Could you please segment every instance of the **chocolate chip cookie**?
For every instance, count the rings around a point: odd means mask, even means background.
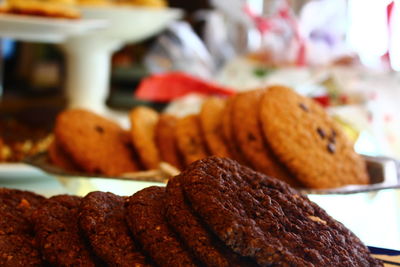
[[[222,131],[224,139],[227,143],[232,158],[247,166],[251,165],[247,162],[242,153],[237,145],[233,135],[234,135],[232,125],[232,120],[233,104],[237,95],[234,96],[230,97],[227,101],[223,111],[222,112],[221,122],[222,126]]]
[[[141,162],[146,169],[158,169],[159,167],[160,157],[158,149],[156,145],[155,138],[155,128],[159,117],[158,113],[154,110],[145,106],[140,106],[135,108],[130,112],[129,117],[131,125],[130,132],[133,144]]]
[[[214,97],[210,97],[203,102],[199,116],[200,120],[201,129],[203,134],[206,145],[211,154],[216,156],[225,157],[230,157],[230,154],[228,146],[223,136],[222,131],[222,125],[221,123],[222,113],[224,109],[226,100],[220,98]]]
[[[183,165],[182,160],[182,156],[181,156],[177,146],[177,142],[175,136],[175,131],[178,118],[170,114],[164,113],[160,115],[155,130],[155,140],[160,154],[161,160],[166,162],[170,164],[179,169],[182,169]]]
[[[310,99],[300,95],[288,88],[280,86],[275,86],[267,89],[262,98],[260,109],[260,118],[266,139],[275,154],[303,184],[310,188],[333,188],[351,184],[367,184],[369,180],[366,169],[366,165],[362,157],[355,152],[351,143],[340,128],[320,105]]]
[[[124,205],[125,199],[121,197],[108,192],[91,192],[81,200],[80,208],[79,223],[82,230],[89,241],[94,252],[106,263],[110,266],[132,266],[139,267],[150,266],[146,261],[144,254],[140,251],[130,235],[128,227],[125,221],[125,210]]]
[[[169,227],[164,217],[164,204],[165,188],[152,186],[142,190],[129,197],[127,203],[127,221],[133,235],[139,242],[142,246],[144,251],[148,253],[158,266],[163,266],[167,267],[172,266],[196,266],[195,262],[187,250],[181,243],[175,234]]]
[[[75,163],[73,161],[62,148],[58,145],[56,140],[53,140],[48,149],[48,154],[50,162],[64,170],[74,172],[79,171],[79,166]]]
[[[63,111],[57,118],[54,131],[57,142],[60,146],[73,160],[83,170],[93,174],[102,174],[112,176],[116,176],[124,173],[138,171],[138,164],[134,161],[135,156],[132,148],[129,134],[118,125],[108,119],[87,110],[81,109],[71,109]]]
[[[204,138],[201,132],[199,119],[198,115],[189,115],[179,119],[176,126],[176,137],[178,148],[183,157],[186,166],[192,162],[205,157],[209,154],[207,150],[205,145]]]
[[[368,250],[357,237],[341,224],[333,219],[322,209],[313,203],[309,199],[279,180],[262,174],[240,165],[233,160],[211,157],[194,163],[181,173],[181,184],[185,196],[196,213],[202,220],[224,243],[238,254],[252,258],[261,266],[382,266],[378,261],[372,258]]]
[[[281,164],[273,153],[269,146],[265,141],[263,136],[259,118],[259,109],[261,98],[265,90],[254,90],[252,91],[244,92],[237,95],[233,101],[233,106],[231,115],[232,119],[233,139],[248,162],[257,170],[268,175],[278,178],[296,187],[300,187],[301,184],[296,180],[294,176],[290,174],[286,168]]]

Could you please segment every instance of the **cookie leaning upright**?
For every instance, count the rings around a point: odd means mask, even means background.
[[[241,93],[234,98],[231,116],[232,116],[232,131],[234,140],[247,162],[250,162],[254,169],[263,173],[280,179],[296,187],[302,186],[279,161],[273,153],[271,149],[264,139],[259,118],[259,111],[258,109],[264,90],[254,90]]]
[[[164,113],[159,115],[159,119],[155,128],[155,141],[158,147],[160,155],[161,160],[166,162],[170,164],[179,169],[182,169],[182,156],[181,156],[177,146],[177,141],[175,137],[175,133],[176,125],[178,121],[178,118],[170,114]]]
[[[156,145],[155,138],[155,128],[159,117],[158,113],[154,110],[150,108],[144,106],[140,106],[135,108],[130,112],[129,117],[131,125],[131,129],[130,132],[133,146],[134,146],[138,154],[140,160],[144,167],[148,169],[157,169],[159,166],[160,158],[158,149]]]
[[[115,195],[109,192],[102,192],[96,191],[88,194],[81,200],[79,218],[79,224],[82,231],[89,241],[94,252],[106,263],[110,266],[128,267],[132,266],[139,267],[147,267],[151,266],[143,254],[139,249],[130,235],[128,227],[125,220],[125,210],[124,206],[125,198],[120,196]]]
[[[43,255],[44,259],[52,266],[78,266],[93,267],[98,266],[99,261],[90,249],[80,231],[78,221],[79,208],[81,197],[67,195],[58,195],[45,200],[41,206],[33,213],[32,217],[34,222],[36,239]]]
[[[215,97],[211,97],[206,99],[202,105],[201,110],[199,116],[202,133],[203,133],[205,142],[208,149],[212,155],[223,157],[230,157],[230,154],[228,146],[223,136],[222,131],[222,126],[221,122],[223,111],[225,106],[226,100],[219,98]]]
[[[173,231],[169,227],[164,217],[165,212],[164,208],[165,188],[163,187],[152,186],[142,190],[129,197],[126,203],[126,218],[131,231],[134,237],[140,244],[143,249],[154,261],[159,267],[182,266],[193,267],[197,265],[188,251],[181,243]]]
[[[209,155],[205,143],[203,135],[201,132],[199,117],[198,115],[189,115],[179,119],[176,126],[176,130],[175,135],[178,149],[182,156],[183,156],[184,162],[187,165],[199,159],[205,158]]]
[[[266,140],[279,158],[304,185],[311,188],[333,188],[351,184],[368,184],[368,177],[364,160],[355,152],[351,143],[339,127],[321,106],[313,100],[300,95],[288,88],[279,86],[269,87],[263,96],[260,108],[260,117]]]
[[[54,132],[57,143],[71,158],[81,169],[90,173],[110,175],[119,175],[123,173],[135,171],[139,169],[137,164],[134,159],[134,154],[131,145],[128,133],[117,124],[105,118],[90,111],[82,109],[71,109],[61,112],[56,120]]]
[[[3,188],[0,188],[0,266],[7,267],[14,267],[43,266],[44,264],[35,240],[34,235],[31,217],[32,212],[41,205],[45,198],[30,192]]]

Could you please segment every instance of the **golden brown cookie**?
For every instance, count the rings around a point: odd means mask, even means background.
[[[79,168],[76,163],[73,162],[69,155],[67,155],[65,151],[58,145],[56,140],[54,139],[50,145],[48,149],[48,154],[50,162],[55,165],[67,171],[79,171]]]
[[[222,112],[221,122],[222,126],[222,131],[223,137],[227,144],[232,158],[245,165],[250,166],[243,156],[238,146],[237,146],[233,136],[232,121],[232,116],[233,104],[237,95],[230,97],[227,101],[225,106]]]
[[[64,111],[57,117],[54,131],[56,139],[59,145],[72,159],[84,171],[94,174],[101,174],[113,176],[128,172],[133,172],[139,170],[138,165],[134,159],[134,153],[130,141],[129,134],[125,131],[117,124],[110,120],[87,110],[81,109],[70,109]]]
[[[160,154],[161,160],[166,162],[170,164],[179,169],[182,169],[183,164],[182,163],[182,158],[178,150],[175,134],[176,125],[178,120],[175,116],[170,114],[164,113],[159,115],[159,119],[155,128],[155,140]]]
[[[264,90],[254,90],[252,91],[244,92],[237,95],[233,101],[232,116],[232,121],[233,135],[239,148],[246,160],[248,162],[257,170],[266,174],[280,179],[294,186],[299,187],[300,183],[288,171],[278,160],[264,140],[259,119],[259,109],[258,109]]]
[[[206,145],[211,154],[222,157],[231,157],[228,146],[223,136],[222,131],[222,125],[221,121],[223,109],[224,109],[226,100],[220,98],[214,97],[210,97],[203,103],[200,114],[200,122],[202,133],[203,133]]]
[[[339,126],[333,121],[322,107],[311,99],[301,96],[289,88],[279,86],[269,87],[263,96],[260,109],[260,117],[264,133],[269,144],[278,157],[303,184],[311,188],[333,188],[351,184],[368,184],[368,177],[364,160],[353,150],[353,146]]]
[[[208,152],[205,147],[204,138],[201,133],[200,128],[200,124],[198,115],[189,115],[185,117],[178,120],[176,127],[176,137],[178,148],[184,159],[185,164],[189,164],[196,160],[201,159],[208,156]]]
[[[131,133],[132,143],[136,150],[138,154],[140,160],[146,169],[158,169],[160,160],[159,152],[155,140],[155,127],[157,123],[159,115],[156,111],[150,108],[144,106],[140,106],[135,108],[131,111],[129,115],[131,126]]]

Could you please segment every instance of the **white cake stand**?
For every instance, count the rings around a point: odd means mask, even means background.
[[[87,108],[102,114],[114,117],[115,113],[110,112],[106,107],[105,103],[109,88],[110,76],[110,64],[112,53],[125,44],[138,42],[154,35],[164,29],[173,21],[180,18],[182,14],[182,10],[167,8],[149,8],[120,6],[122,7],[81,7],[83,18],[78,20],[71,20],[7,14],[0,14],[0,37],[6,37],[24,41],[60,44],[66,55],[67,66],[66,91],[69,107]]]
[[[86,7],[82,9],[83,17],[87,19],[104,19],[109,22],[109,26],[102,30],[83,35],[73,37],[68,39],[63,46],[67,56],[68,73],[66,89],[68,99],[69,107],[79,107],[88,108],[104,115],[118,119],[117,116],[108,109],[105,104],[109,89],[110,73],[110,64],[112,53],[118,49],[124,44],[138,42],[158,33],[165,28],[174,20],[178,19],[182,16],[182,12],[177,9],[166,9],[122,7]]]
[[[32,16],[8,14],[0,14],[0,37],[6,37],[21,41],[48,43],[61,43],[73,36],[81,36],[89,32],[105,28],[108,24],[107,20],[93,19],[79,19],[75,20],[56,18],[51,18]]]

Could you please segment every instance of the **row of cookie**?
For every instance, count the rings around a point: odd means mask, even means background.
[[[54,163],[68,169],[73,169],[77,167],[86,172],[113,175],[145,169],[157,169],[161,161],[167,162],[180,169],[194,161],[211,155],[232,158],[263,173],[276,177],[296,187],[321,188],[332,188],[350,184],[368,184],[368,177],[364,159],[354,152],[352,144],[323,108],[313,101],[296,93],[291,89],[279,86],[241,93],[227,99],[209,98],[203,104],[199,114],[178,118],[170,114],[159,113],[147,107],[141,106],[132,110],[129,115],[131,126],[129,133],[114,123],[88,111],[80,110],[67,110],[57,118],[55,132],[56,145],[50,147],[50,155]],[[71,161],[75,164],[65,164]]]
[[[380,262],[372,258],[368,250],[357,237],[307,198],[277,179],[256,172],[229,159],[210,157],[192,164],[178,176],[171,178],[166,187],[148,187],[127,198],[104,192],[92,192],[82,198],[68,195],[60,195],[46,199],[33,193],[8,189],[0,189],[0,266],[188,266],[356,266],[383,266]]]
[[[364,159],[355,152],[352,144],[342,130],[319,104],[308,98],[302,96],[288,88],[280,86],[274,86],[267,89],[250,91],[237,94],[227,99],[215,98],[209,98],[203,104],[199,114],[187,116],[179,119],[167,114],[158,115],[154,112],[148,111],[147,118],[153,113],[153,118],[148,129],[148,135],[138,139],[133,138],[133,143],[146,139],[146,145],[143,149],[148,153],[138,150],[139,157],[145,162],[150,162],[147,167],[155,167],[161,159],[179,168],[192,162],[210,155],[232,158],[263,173],[276,177],[296,187],[321,188],[334,188],[349,184],[367,184],[369,180]],[[138,121],[134,110],[131,114],[131,122]]]

